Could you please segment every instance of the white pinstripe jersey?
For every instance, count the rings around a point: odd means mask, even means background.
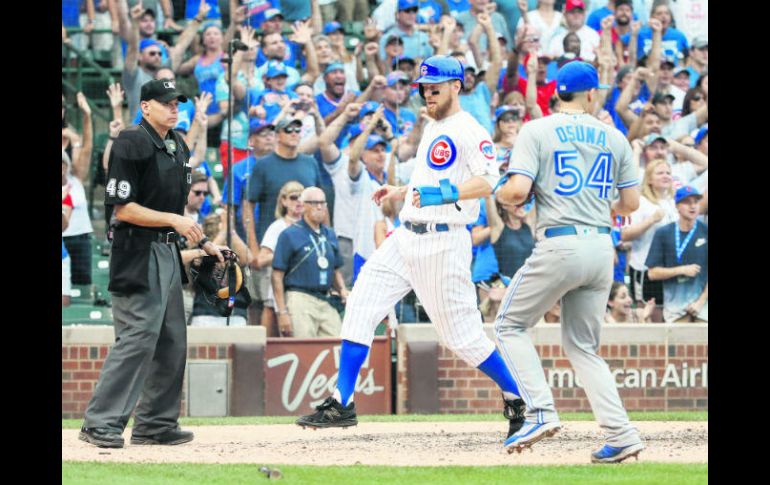
[[[619,130],[587,114],[570,114],[556,113],[549,116],[528,122],[520,130],[510,160],[508,173],[524,174],[533,180],[536,193],[537,228],[567,225],[610,226],[610,203],[618,196],[617,189],[630,187],[638,184],[638,168],[633,162],[630,144]]]
[[[412,205],[412,191],[415,186],[438,186],[441,179],[448,178],[452,185],[458,186],[474,176],[484,176],[493,188],[499,177],[496,165],[495,147],[488,132],[468,113],[462,110],[444,119],[426,123],[416,155],[416,164],[409,183],[404,205],[399,215],[400,220],[421,223],[471,224],[478,219],[480,203],[478,199],[458,200],[459,212],[455,204],[447,204],[417,208]]]

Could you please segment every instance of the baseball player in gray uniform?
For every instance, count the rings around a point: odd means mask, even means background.
[[[421,63],[421,76],[416,80],[427,105],[428,113],[434,120],[426,125],[416,155],[418,161],[408,186],[396,187],[385,184],[372,194],[377,204],[390,199],[406,199],[400,215],[401,224],[373,254],[363,267],[348,299],[341,333],[342,341],[336,390],[312,414],[300,417],[296,422],[299,426],[317,428],[353,426],[357,423],[353,395],[360,368],[367,356],[377,326],[399,300],[413,288],[426,310],[442,342],[466,362],[491,377],[502,388],[504,414],[509,420],[509,437],[524,424],[524,404],[510,371],[491,340],[485,335],[471,277],[471,238],[466,226],[479,218],[479,198],[489,194],[498,178],[494,146],[487,131],[460,107],[459,96],[464,80],[464,66],[453,57],[433,55]]]
[[[605,361],[597,355],[602,321],[613,277],[613,248],[610,235],[611,213],[627,216],[639,206],[638,169],[632,162],[632,149],[622,133],[587,113],[600,86],[596,69],[587,62],[573,61],[562,67],[557,73],[557,93],[561,101],[559,113],[524,124],[512,153],[508,172],[498,184],[497,198],[504,203],[523,204],[534,188],[537,212],[536,246],[532,254],[514,277],[501,304],[495,324],[498,346],[519,387],[527,408],[523,427],[507,439],[505,445],[509,452],[518,451],[556,433],[560,425],[553,398],[537,353],[526,330],[536,324],[545,312],[561,300],[562,346],[584,388],[594,414],[605,434],[606,445],[592,453],[592,462],[619,462],[640,452],[644,447],[637,430],[631,424],[617,391],[615,381]]]

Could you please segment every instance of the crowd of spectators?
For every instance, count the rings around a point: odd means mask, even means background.
[[[591,114],[627,135],[640,175],[641,205],[629,218],[611,221],[616,252],[615,283],[608,298],[607,322],[707,321],[708,79],[707,1],[627,0],[169,0],[63,0],[62,41],[82,51],[113,51],[111,68],[120,70],[106,93],[74,93],[62,88],[62,303],[68,305],[69,285],[90,285],[93,232],[85,190],[95,152],[92,107],[97,97],[110,107],[109,135],[100,161],[107,171],[111,141],[123,128],[139,122],[139,92],[143,83],[156,78],[178,83],[190,100],[179,105],[177,127],[191,150],[194,179],[184,214],[202,224],[209,238],[222,242],[227,236],[225,207],[232,194],[235,225],[231,236],[254,301],[249,307],[237,304],[230,325],[263,324],[270,335],[304,337],[338,334],[346,296],[367,258],[399,224],[399,204],[374,205],[370,194],[382,184],[406,185],[411,174],[424,125],[430,121],[414,81],[422,60],[431,55],[454,56],[466,66],[461,105],[488,130],[495,145],[500,173],[505,173],[518,132],[526,122],[558,111],[555,72],[568,61],[581,60],[594,63],[608,89],[601,89]],[[479,221],[468,227],[474,250],[472,273],[485,321],[492,321],[505,288],[533,250],[537,206],[507,207],[491,196],[482,200]],[[207,302],[187,289],[186,308],[191,325],[224,325]],[[389,317],[404,324],[426,318],[417,297],[410,292]],[[79,109],[80,130],[68,126],[68,105]],[[213,168],[218,162],[224,176],[233,171],[233,192]],[[233,38],[246,46],[228,59],[228,49]],[[192,247],[184,252],[186,264],[193,264],[200,251]],[[558,304],[543,317],[545,322],[559,322]]]

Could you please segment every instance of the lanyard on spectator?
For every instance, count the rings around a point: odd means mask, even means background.
[[[698,225],[698,221],[696,219],[694,226],[689,232],[682,244],[680,246],[680,232],[678,224],[675,224],[675,248],[676,252],[677,262],[681,262],[682,256],[685,249],[692,238],[696,230]]]

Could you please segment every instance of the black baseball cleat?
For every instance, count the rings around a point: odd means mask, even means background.
[[[340,427],[344,428],[357,425],[358,423],[355,411],[355,403],[351,402],[346,406],[342,406],[334,397],[330,396],[322,403],[316,407],[316,412],[312,414],[300,417],[296,420],[296,424],[303,427],[322,428]]]
[[[525,420],[526,403],[520,398],[512,400],[507,400],[503,397],[504,405],[504,417],[509,420],[509,430],[506,439],[511,437],[515,433],[521,429]]]
[[[120,433],[104,428],[92,428],[82,427],[78,437],[82,441],[84,441],[102,448],[122,448],[124,445],[124,439]]]
[[[193,433],[189,431],[183,431],[178,427],[151,435],[143,435],[132,433],[131,440],[131,445],[176,445],[186,443],[192,441],[194,437]]]

